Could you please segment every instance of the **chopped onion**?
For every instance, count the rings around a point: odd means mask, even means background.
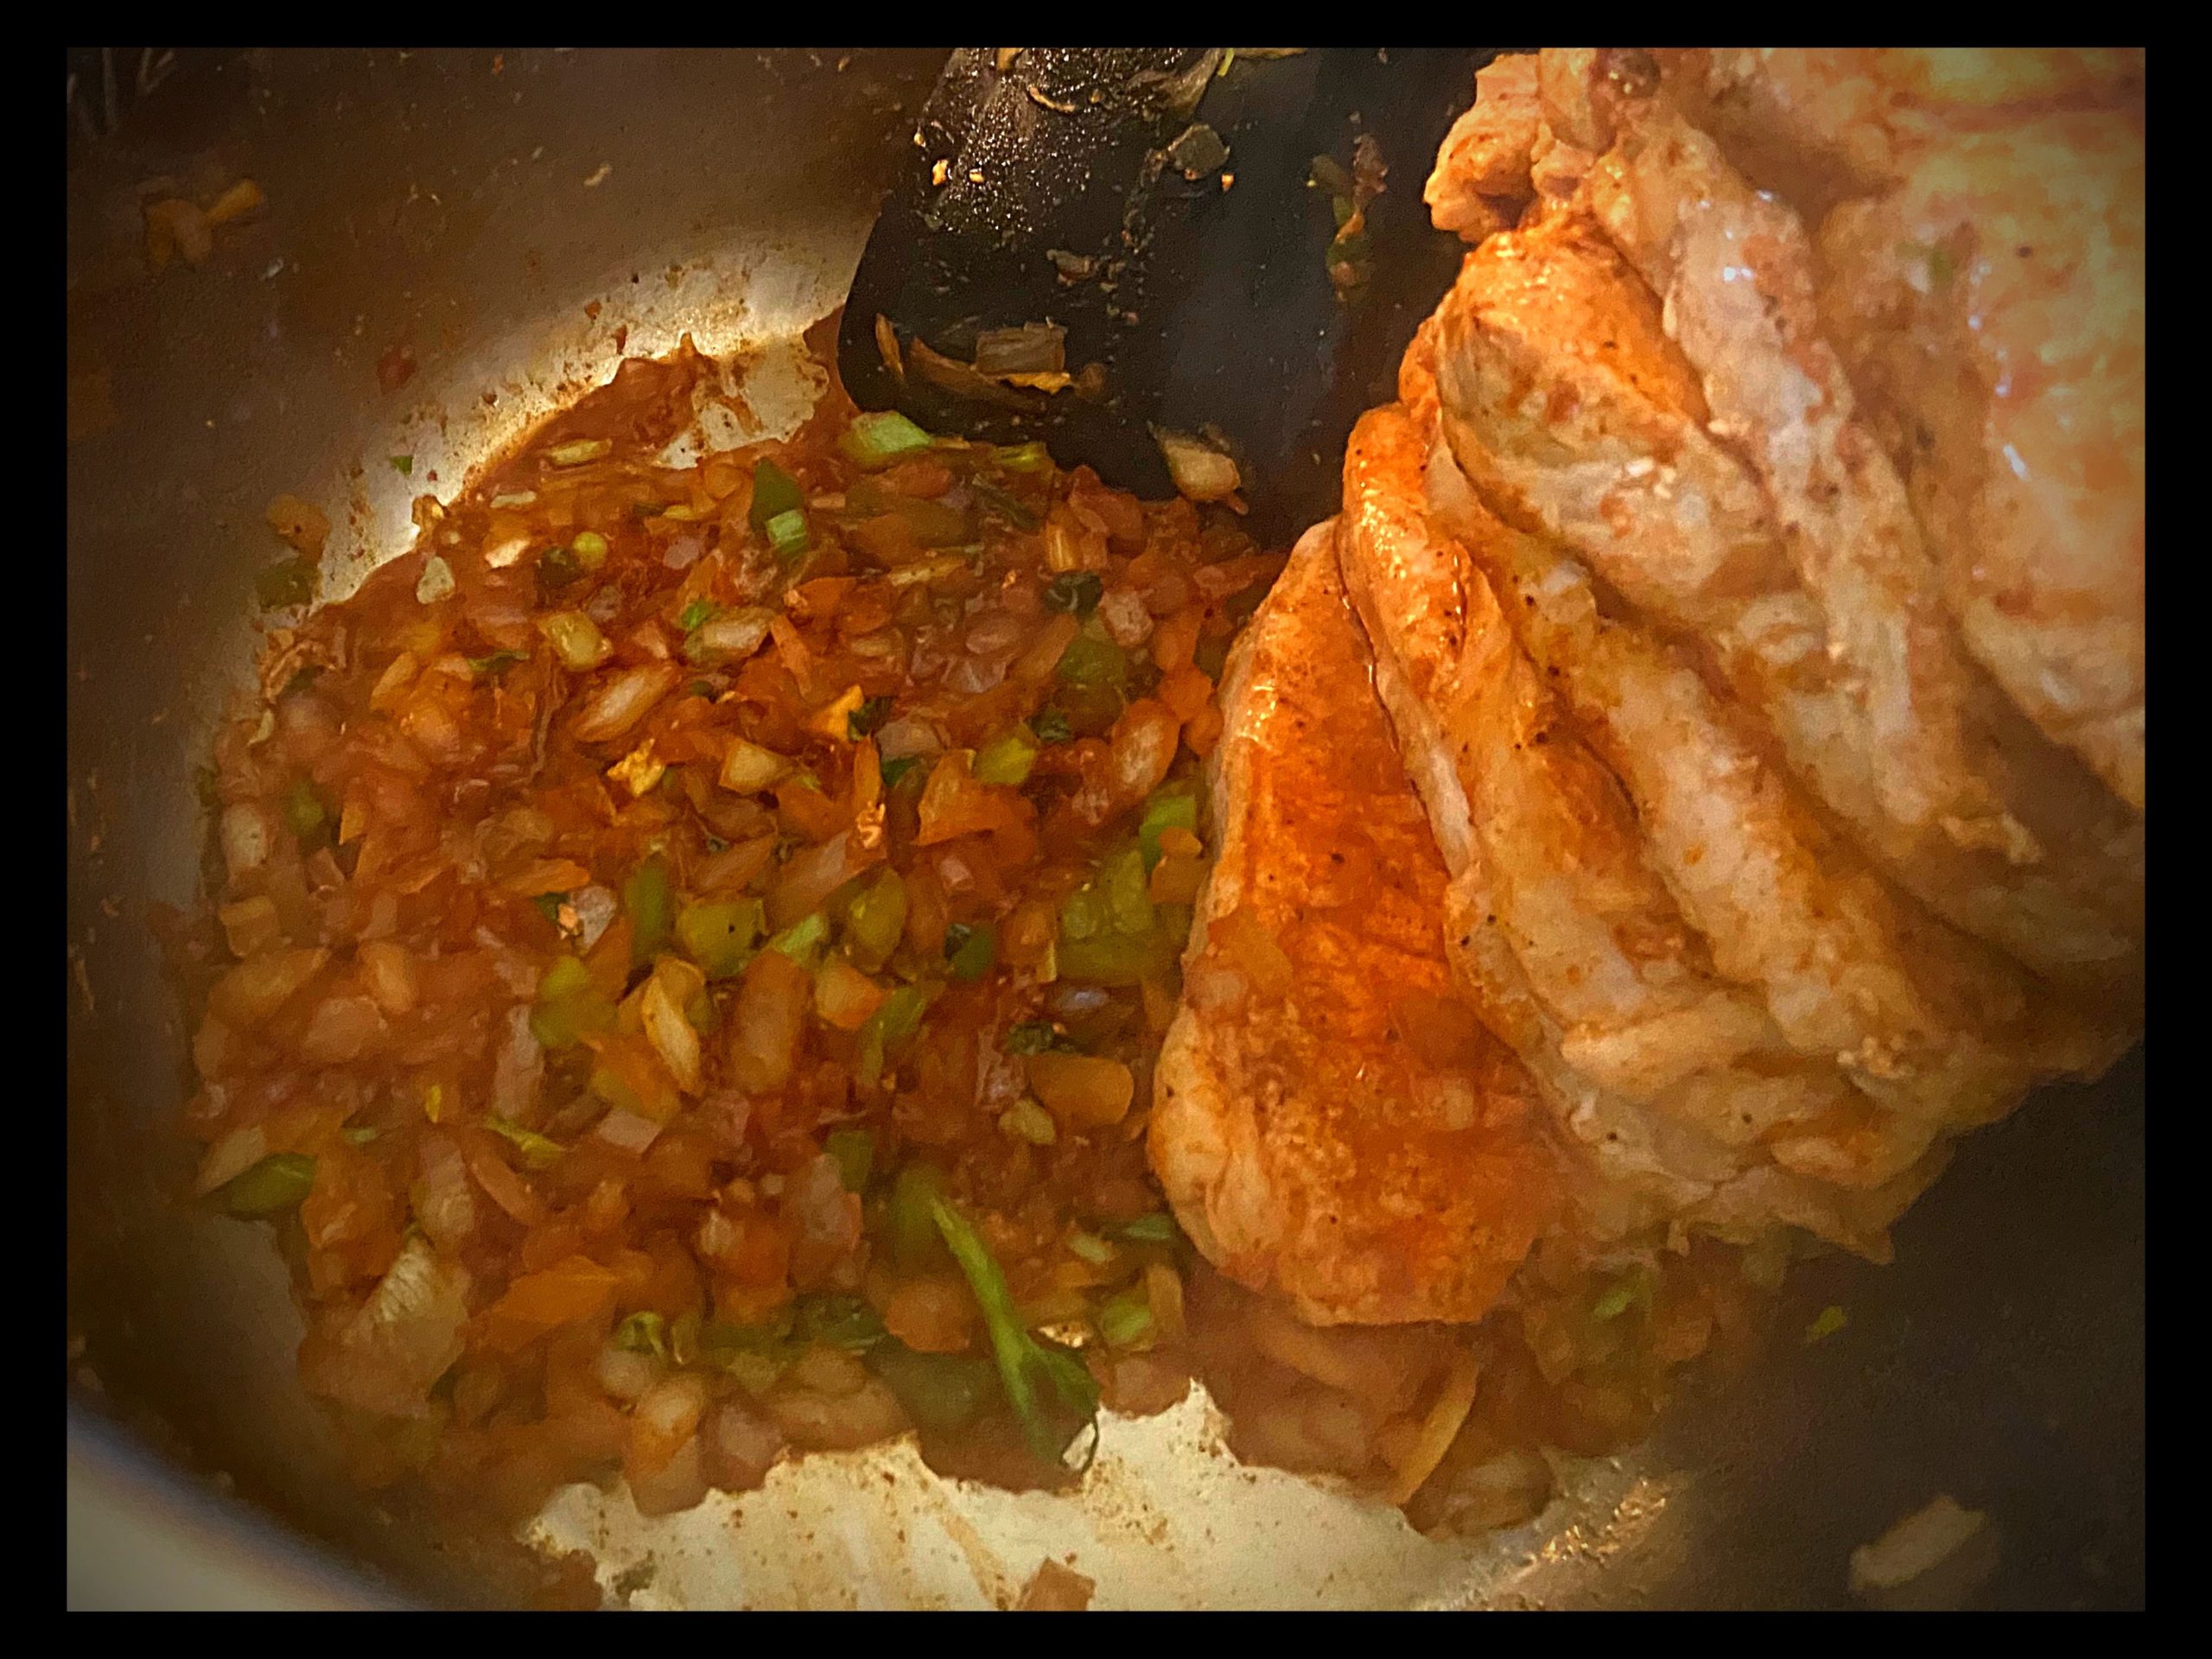
[[[632,1419],[630,1455],[633,1474],[639,1468],[649,1473],[660,1468],[695,1432],[710,1402],[705,1379],[695,1373],[683,1373],[664,1379],[639,1399]]]
[[[1005,680],[1009,662],[1004,656],[980,657],[963,654],[953,660],[944,677],[948,689],[963,695],[976,695],[991,690]]]
[[[1389,1491],[1390,1502],[1402,1505],[1409,1500],[1442,1461],[1472,1407],[1480,1370],[1473,1354],[1463,1349],[1454,1354],[1452,1367],[1437,1397],[1424,1418],[1412,1449],[1395,1469]]]
[[[1195,502],[1209,502],[1224,500],[1236,492],[1242,481],[1235,460],[1192,436],[1154,428],[1154,435],[1179,493]]]
[[[798,1219],[802,1238],[838,1254],[847,1251],[858,1243],[861,1229],[861,1205],[858,1195],[847,1190],[841,1165],[827,1153],[817,1155],[801,1169],[787,1190],[784,1202],[787,1211]]]
[[[278,950],[251,959],[229,970],[209,991],[209,1009],[231,1026],[247,1029],[271,1017],[319,973],[331,954],[324,948]]]
[[[344,1328],[334,1354],[315,1367],[309,1384],[342,1404],[379,1416],[418,1417],[426,1414],[428,1391],[464,1352],[461,1329],[467,1318],[468,1274],[461,1266],[442,1258],[428,1236],[416,1236],[404,1247],[361,1310]]]
[[[690,632],[684,646],[685,658],[697,665],[727,665],[753,655],[767,638],[775,613],[762,607],[747,607],[715,615]]]
[[[639,1011],[648,1040],[685,1093],[697,1095],[702,1083],[702,1057],[699,1034],[685,1016],[683,1007],[671,997],[665,977],[657,973],[645,987]]]
[[[1152,632],[1153,620],[1141,597],[1132,589],[1119,588],[1109,590],[1101,600],[1096,614],[1111,639],[1127,650],[1142,644]]]
[[[518,1005],[508,1011],[506,1035],[497,1055],[490,1096],[490,1109],[494,1115],[512,1122],[527,1122],[533,1114],[543,1066],[543,1052],[531,1029],[531,1009]]]
[[[315,1065],[336,1065],[353,1061],[369,1051],[385,1033],[385,1020],[376,1003],[366,995],[340,995],[326,998],[316,1008],[297,1045],[300,1057]]]
[[[736,793],[751,794],[765,790],[788,770],[789,763],[781,756],[742,739],[734,740],[728,747],[718,777],[721,786]]]
[[[875,734],[875,741],[880,759],[888,760],[936,753],[942,746],[941,740],[934,728],[926,721],[912,716],[890,721]]]
[[[432,555],[425,560],[415,589],[417,601],[426,605],[438,602],[448,597],[455,591],[457,584],[450,566],[442,556]]]
[[[661,1132],[663,1126],[645,1117],[620,1109],[611,1111],[599,1122],[594,1131],[596,1138],[620,1149],[640,1155],[652,1146]]]
[[[662,563],[665,568],[679,571],[687,569],[699,559],[705,550],[705,537],[703,531],[695,528],[683,531],[672,538],[662,556]]]
[[[269,813],[256,803],[242,802],[227,806],[221,816],[219,834],[228,874],[234,883],[267,862],[274,841],[273,827]]]
[[[988,657],[1010,652],[1019,643],[1026,628],[1022,619],[1004,612],[993,611],[976,619],[966,630],[963,643],[968,652],[976,655]]]
[[[588,672],[603,664],[613,655],[613,648],[607,641],[596,622],[579,610],[556,612],[539,620],[538,626],[563,666],[575,672]]]
[[[652,1353],[627,1351],[610,1341],[602,1347],[594,1367],[595,1378],[608,1395],[626,1402],[639,1401],[661,1381],[667,1369],[665,1363]]]
[[[579,927],[577,943],[580,949],[588,951],[594,946],[619,912],[619,899],[612,889],[594,884],[571,894],[570,904],[575,913]]]
[[[734,1400],[724,1402],[708,1419],[702,1433],[707,1478],[715,1487],[731,1491],[747,1491],[760,1484],[786,1444],[780,1428]]]
[[[423,1135],[418,1147],[419,1181],[414,1205],[415,1218],[433,1241],[448,1249],[458,1248],[474,1234],[478,1216],[464,1159],[459,1148],[443,1133]]]
[[[635,725],[680,681],[682,672],[670,664],[654,663],[618,673],[594,694],[576,721],[574,734],[583,742],[600,742],[621,735]]]

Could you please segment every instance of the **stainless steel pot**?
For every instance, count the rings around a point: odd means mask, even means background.
[[[145,53],[74,54],[68,221],[69,1586],[72,1602],[389,1603],[502,1600],[512,1586],[429,1529],[353,1497],[334,1476],[329,1437],[291,1370],[298,1319],[264,1236],[178,1202],[190,1160],[168,1128],[182,1096],[184,1037],[147,920],[149,905],[190,901],[203,833],[193,774],[225,696],[250,681],[251,574],[281,552],[260,522],[270,497],[288,489],[323,503],[336,524],[326,590],[340,592],[407,539],[410,497],[457,488],[468,466],[556,400],[690,328],[709,349],[750,351],[756,403],[802,397],[791,342],[838,301],[938,54],[928,53]],[[556,1503],[548,1535],[597,1545],[635,1604],[989,1605],[1050,1554],[1074,1552],[1106,1605],[1823,1605],[1845,1603],[1848,1551],[1941,1491],[1989,1513],[2000,1545],[1974,1605],[2130,1605],[2144,1599],[2143,1075],[2140,1052],[2095,1089],[2053,1091],[1964,1146],[1955,1169],[1901,1227],[1892,1268],[1824,1260],[1800,1272],[1770,1355],[1745,1378],[1699,1386],[1633,1458],[1575,1470],[1567,1500],[1513,1535],[1439,1545],[1319,1487],[1206,1456],[1205,1409],[1109,1427],[1102,1477],[1078,1499],[1017,1498],[935,1481],[900,1450],[806,1460],[748,1499],[652,1524],[586,1492]],[[141,204],[151,192],[200,194],[244,175],[264,188],[266,214],[219,232],[207,264],[148,272]],[[1797,1334],[1828,1305],[1849,1324],[1816,1344]]]

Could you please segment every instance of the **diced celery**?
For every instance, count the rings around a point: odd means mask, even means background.
[[[762,460],[754,466],[753,493],[749,516],[753,529],[766,535],[768,524],[779,515],[804,508],[805,496],[797,480],[771,461]]]
[[[1033,767],[1039,747],[1037,739],[1027,728],[1016,727],[984,744],[976,753],[972,767],[973,776],[982,783],[1019,786],[1027,781]]]
[[[849,1128],[833,1131],[825,1138],[824,1151],[837,1162],[844,1185],[849,1191],[858,1192],[864,1189],[872,1169],[874,1153],[874,1138],[868,1130]]]
[[[1120,689],[1127,682],[1129,663],[1127,652],[1103,635],[1084,632],[1071,640],[1058,663],[1056,671],[1060,679],[1071,685],[1089,689]]]
[[[266,1218],[298,1205],[312,1190],[318,1164],[315,1157],[296,1153],[278,1153],[264,1157],[219,1189],[219,1201],[230,1214],[244,1218]]]
[[[632,924],[632,959],[640,966],[658,953],[669,939],[673,916],[674,899],[671,874],[664,860],[658,854],[649,855],[626,879],[622,888],[622,904]]]
[[[980,981],[996,963],[996,930],[988,924],[968,925],[954,924],[945,932],[944,952],[952,977],[967,983]]]
[[[802,918],[771,938],[765,948],[775,950],[806,966],[811,966],[821,948],[828,940],[830,929],[825,912],[817,911]]]
[[[741,972],[749,960],[764,921],[761,902],[755,898],[739,900],[689,905],[677,915],[674,931],[680,947],[712,979],[726,978]]]
[[[1126,1347],[1139,1342],[1151,1333],[1154,1319],[1148,1304],[1141,1295],[1129,1291],[1108,1298],[1098,1308],[1095,1319],[1100,1334],[1110,1346]]]
[[[880,969],[896,948],[903,933],[907,908],[905,884],[896,869],[887,867],[856,896],[849,910],[846,924],[848,946],[855,965],[870,973]]]
[[[811,540],[810,526],[804,511],[796,508],[778,515],[768,522],[764,531],[776,556],[787,566],[793,564],[808,550]]]
[[[886,466],[904,455],[931,448],[931,435],[904,415],[895,410],[862,413],[854,419],[838,442],[846,455],[864,467],[874,468]]]
[[[555,963],[540,979],[536,999],[541,1002],[552,1002],[575,995],[589,988],[591,982],[588,971],[580,959],[573,956],[564,956]]]
[[[1141,817],[1138,833],[1147,872],[1162,855],[1159,840],[1162,832],[1170,828],[1179,828],[1196,833],[1198,822],[1198,802],[1194,794],[1183,788],[1160,791],[1147,801]]]

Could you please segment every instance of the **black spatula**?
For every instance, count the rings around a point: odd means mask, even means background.
[[[1173,488],[1157,434],[1188,435],[1235,459],[1255,532],[1278,541],[1335,509],[1341,445],[1361,410],[1393,396],[1398,356],[1456,270],[1459,245],[1430,227],[1420,190],[1445,130],[1470,99],[1486,49],[1319,49],[1287,54],[1210,48],[963,48],[950,58],[919,122],[912,162],[878,220],[852,289],[838,346],[843,382],[863,407],[899,409],[927,428],[1007,443],[1042,439],[1062,466],[1089,462],[1110,483],[1152,496]]]

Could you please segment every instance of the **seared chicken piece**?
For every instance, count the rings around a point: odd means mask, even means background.
[[[2054,111],[2141,100],[2144,64],[2140,51],[1969,48],[1821,49],[1795,48],[1662,49],[1652,52],[1670,100],[1720,141],[1746,175],[1817,214],[1826,203],[1879,188],[1904,176],[1929,149],[1958,135],[1992,130]]]
[[[1363,416],[1347,449],[1345,510],[1337,534],[1348,586],[1377,646],[1377,683],[1454,874],[1446,936],[1453,967],[1488,1024],[1516,1046],[1596,1174],[1574,1192],[1583,1224],[1599,1234],[1676,1218],[1745,1238],[1783,1218],[1875,1256],[1887,1248],[1881,1230],[1932,1174],[1936,1161],[1898,1141],[1890,1120],[1836,1070],[1833,1056],[1796,1053],[1758,995],[1723,977],[1653,868],[1630,800],[1507,625],[1484,563],[1432,523],[1425,498],[1426,436],[1403,406]],[[1488,517],[1469,501],[1461,517],[1500,566],[1498,547],[1541,547]],[[1422,408],[1420,377],[1410,360],[1402,386]],[[1815,1175],[1783,1166],[1785,1154]],[[1839,1173],[1857,1190],[1829,1185]]]
[[[1281,1294],[1303,1319],[1322,1324],[1477,1319],[1487,1310],[1558,1206],[1558,1173],[1528,1073],[1454,995],[1440,926],[1446,874],[1373,691],[1367,645],[1344,601],[1329,525],[1309,531],[1236,648],[1222,690],[1224,730],[1210,774],[1218,851],[1188,951],[1185,994],[1159,1061],[1148,1141],[1152,1162],[1182,1223],[1207,1257],[1239,1283]]]
[[[1890,442],[1942,564],[1946,594],[1969,650],[2044,734],[2079,753],[2130,807],[2144,806],[2145,312],[2145,152],[2139,111],[2063,114],[1932,149],[1889,194],[1838,207],[1821,227],[1823,322],[1875,407],[1895,410]]]
[[[1965,727],[1969,672],[1943,607],[1938,574],[1895,470],[1863,418],[1840,361],[1819,331],[1808,235],[1788,206],[1753,189],[1728,163],[1713,140],[1660,102],[1637,104],[1583,187],[1591,208],[1614,243],[1662,302],[1672,336],[1700,379],[1713,434],[1744,454],[1764,491],[1804,589],[1820,612],[1832,654],[1859,682],[1866,720],[1888,762],[1874,779],[1885,813],[1907,825],[1934,824],[1962,846],[1991,846],[2017,863],[2032,862],[2042,849],[1974,769]]]
[[[1518,230],[1493,236],[1471,257],[1438,315],[1434,353],[1446,427],[1469,480],[1489,506],[1580,555],[1618,594],[1675,633],[1697,638],[1744,708],[1754,711],[1799,779],[1896,880],[1940,915],[2042,971],[2091,988],[2126,982],[2139,948],[2140,829],[2092,778],[2015,777],[1999,754],[1976,750],[1977,773],[2051,855],[2028,867],[1886,812],[1879,779],[1890,760],[1848,673],[1831,658],[1821,613],[1798,583],[1758,484],[1741,458],[1711,436],[1698,379],[1665,334],[1658,302],[1586,215],[1562,205],[1541,211]]]
[[[1978,693],[1960,683],[1952,659],[1970,655],[2047,737],[2076,753],[2130,808],[2143,807],[2144,63],[2139,52],[1984,50],[1788,51],[1544,52],[1537,69],[1543,132],[1605,153],[1587,168],[1585,199],[1668,307],[1669,331],[1703,376],[1718,437],[1745,452],[1761,477],[1831,632],[1855,612],[1859,627],[1835,636],[1891,730],[1917,700],[1923,734],[1892,804],[1936,810],[1946,831],[2030,862],[2043,844],[2014,815],[1942,784],[1959,754],[1945,732]],[[1962,639],[1938,651],[1929,624],[1939,592]]]
[[[1477,73],[1474,104],[1455,121],[1444,140],[1423,192],[1434,226],[1473,243],[1512,223],[1529,194],[1533,154],[1542,130],[1536,74],[1538,60],[1526,54],[1497,58]]]

